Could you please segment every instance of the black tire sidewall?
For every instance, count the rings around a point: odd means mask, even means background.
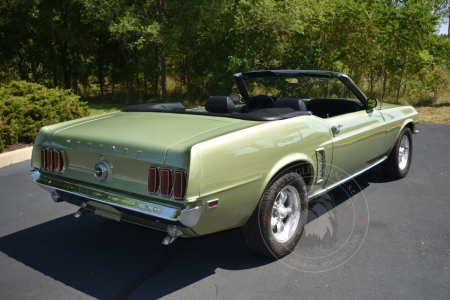
[[[292,252],[299,241],[306,223],[308,208],[308,202],[306,185],[300,175],[295,173],[288,173],[275,180],[265,192],[260,202],[258,215],[259,217],[260,232],[268,250],[270,251],[272,255],[278,258],[285,256]],[[271,218],[273,205],[279,192],[287,185],[290,185],[297,189],[300,197],[300,218],[296,230],[289,240],[282,242],[277,241],[273,233],[271,225]]]
[[[412,135],[411,131],[407,126],[401,133],[397,141],[396,145],[395,154],[395,158],[396,164],[398,171],[400,177],[405,177],[408,172],[410,168],[412,159],[413,151]],[[401,142],[403,135],[407,137],[409,141],[409,149],[408,160],[406,166],[403,170],[400,169],[399,164],[400,163],[399,158],[399,153]]]
[[[413,152],[413,146],[412,133],[410,127],[405,127],[401,132],[398,137],[394,145],[394,146],[389,154],[387,159],[381,164],[381,168],[384,175],[396,179],[400,179],[406,176],[409,171],[411,165]],[[405,168],[402,171],[399,166],[399,153],[401,142],[403,136],[407,136],[409,143],[409,152],[407,164]]]

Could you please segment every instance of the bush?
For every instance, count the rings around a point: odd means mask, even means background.
[[[47,125],[75,119],[89,115],[87,103],[79,101],[79,96],[73,94],[70,90],[50,89],[38,84],[21,81],[14,81],[0,86],[0,153],[4,151],[4,145],[12,145],[20,142],[27,143],[33,142],[40,128]]]

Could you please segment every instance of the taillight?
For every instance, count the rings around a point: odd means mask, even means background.
[[[63,151],[61,150],[54,150],[54,162],[55,160],[54,167],[54,171],[61,173],[64,171],[64,158]]]
[[[60,173],[63,173],[65,169],[64,151],[62,150],[52,149],[46,148],[42,148],[41,151],[41,168]]]
[[[156,167],[150,167],[148,171],[148,189],[149,193],[156,194],[158,193],[160,184],[159,169]]]
[[[171,197],[173,193],[174,199],[180,200],[185,198],[186,190],[186,172],[182,170],[178,170],[174,172],[168,168],[161,169],[156,166],[150,166],[148,170],[148,192],[151,194],[156,194],[160,193],[163,197]]]
[[[163,169],[161,173],[161,195],[162,195],[166,197],[170,197],[172,195],[173,185],[172,170],[168,169]]]
[[[175,172],[174,181],[174,198],[177,199],[182,199],[185,197],[186,185],[186,175],[184,171],[177,171]]]
[[[46,154],[47,160],[47,169],[53,171],[54,169],[54,165],[53,161],[54,163],[54,159],[53,150],[51,149],[47,149],[47,156]]]

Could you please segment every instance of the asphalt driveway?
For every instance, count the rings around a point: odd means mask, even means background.
[[[282,260],[276,260],[255,254],[246,247],[239,229],[232,230],[196,239],[180,239],[167,248],[160,243],[166,234],[123,222],[119,223],[90,214],[80,219],[73,218],[75,207],[65,203],[52,203],[49,194],[33,183],[29,174],[29,161],[5,167],[0,169],[0,299],[89,299],[93,298],[108,299],[307,299],[450,299],[450,125],[419,124],[420,133],[414,137],[414,150],[412,168],[405,179],[394,181],[384,178],[377,167],[360,176],[352,183],[336,189],[326,197],[311,203],[308,224],[301,242],[294,253]]]

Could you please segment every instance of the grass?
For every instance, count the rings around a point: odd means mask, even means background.
[[[416,107],[416,109],[419,113],[419,122],[424,123],[450,124],[450,104],[445,104],[447,105],[428,106],[422,107]]]
[[[102,103],[90,103],[88,104],[89,108],[89,111],[91,116],[98,115],[111,112],[118,111],[127,106],[129,105],[125,104],[120,104]]]

